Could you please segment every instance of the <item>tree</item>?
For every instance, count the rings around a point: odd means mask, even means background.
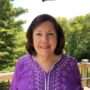
[[[90,32],[90,25],[89,27],[90,23],[90,20],[89,22],[90,16],[90,15],[89,13],[87,18],[87,15],[83,16],[79,16],[74,18],[75,19],[70,20],[70,31],[68,37],[69,37],[68,40],[68,44],[66,45],[66,49],[67,53],[73,56],[79,60],[77,61],[80,61],[84,58],[90,59],[90,44],[89,46],[90,42],[90,36],[89,38]]]
[[[65,37],[66,45],[68,44],[68,40],[70,39],[68,39],[70,28],[69,20],[66,20],[68,19],[63,17],[60,17],[56,18],[56,19],[61,26],[65,33]],[[67,51],[66,46],[64,51],[66,54]]]
[[[90,14],[86,14],[86,15],[79,16],[72,18],[74,19],[67,20],[67,19],[63,17],[63,18],[58,17],[57,20],[61,25],[65,33],[66,41],[66,45],[64,50],[65,52],[66,53],[78,59],[78,61],[80,61],[85,58],[88,59],[90,59]]]
[[[13,0],[0,0],[0,65],[1,63],[0,67],[0,71],[1,70],[7,67],[8,66],[12,66],[14,61],[15,60],[21,55],[18,55],[18,54],[16,50],[18,44],[23,45],[19,43],[24,43],[20,41],[17,43],[17,40],[20,40],[19,36],[17,39],[17,35],[21,33],[19,32],[23,32],[22,24],[26,23],[24,22],[26,21],[20,20],[16,21],[15,19],[20,15],[26,12],[27,12],[27,10],[20,7],[17,8],[12,6],[14,5],[12,4]],[[21,51],[18,52],[21,52],[23,55],[25,52],[24,50],[22,53],[22,49]],[[21,47],[23,46],[18,46]],[[16,56],[17,54],[17,58]],[[6,64],[7,63],[9,64]]]

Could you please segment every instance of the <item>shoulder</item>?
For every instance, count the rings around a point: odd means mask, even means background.
[[[74,72],[78,72],[79,70],[78,66],[78,62],[77,59],[69,55],[65,54],[64,54],[62,62],[63,63],[63,67],[68,71]]]
[[[67,54],[64,54],[63,57],[64,61],[69,63],[69,64],[73,65],[78,63],[77,59]]]
[[[71,56],[67,54],[65,54],[63,55],[65,59],[67,59],[71,61],[77,61],[77,59],[76,58]]]
[[[26,54],[26,55],[20,57],[16,63],[16,65],[22,65],[29,62],[30,61],[32,56],[30,54]]]

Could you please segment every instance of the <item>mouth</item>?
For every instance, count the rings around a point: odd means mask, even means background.
[[[45,49],[49,49],[51,47],[49,46],[40,46],[40,48]]]

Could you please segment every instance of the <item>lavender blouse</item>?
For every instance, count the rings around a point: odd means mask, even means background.
[[[70,55],[63,54],[61,58],[58,62],[54,64],[52,69],[47,73],[43,70],[40,66],[33,58],[30,54],[28,54],[24,56],[19,59],[16,65],[16,67],[13,78],[11,85],[10,90],[83,90],[81,83],[81,79],[78,66],[77,64],[77,60],[76,59],[69,56]]]

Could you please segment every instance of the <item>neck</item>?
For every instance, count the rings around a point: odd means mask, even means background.
[[[53,54],[55,55],[43,56],[37,55],[34,57],[35,59],[38,63],[44,70],[44,71],[48,73],[50,70],[53,64],[58,61],[58,60],[62,57],[57,55]]]
[[[35,58],[38,62],[45,63],[50,63],[55,61],[59,59],[57,58],[60,57],[54,54],[52,55],[44,56],[36,55]]]

